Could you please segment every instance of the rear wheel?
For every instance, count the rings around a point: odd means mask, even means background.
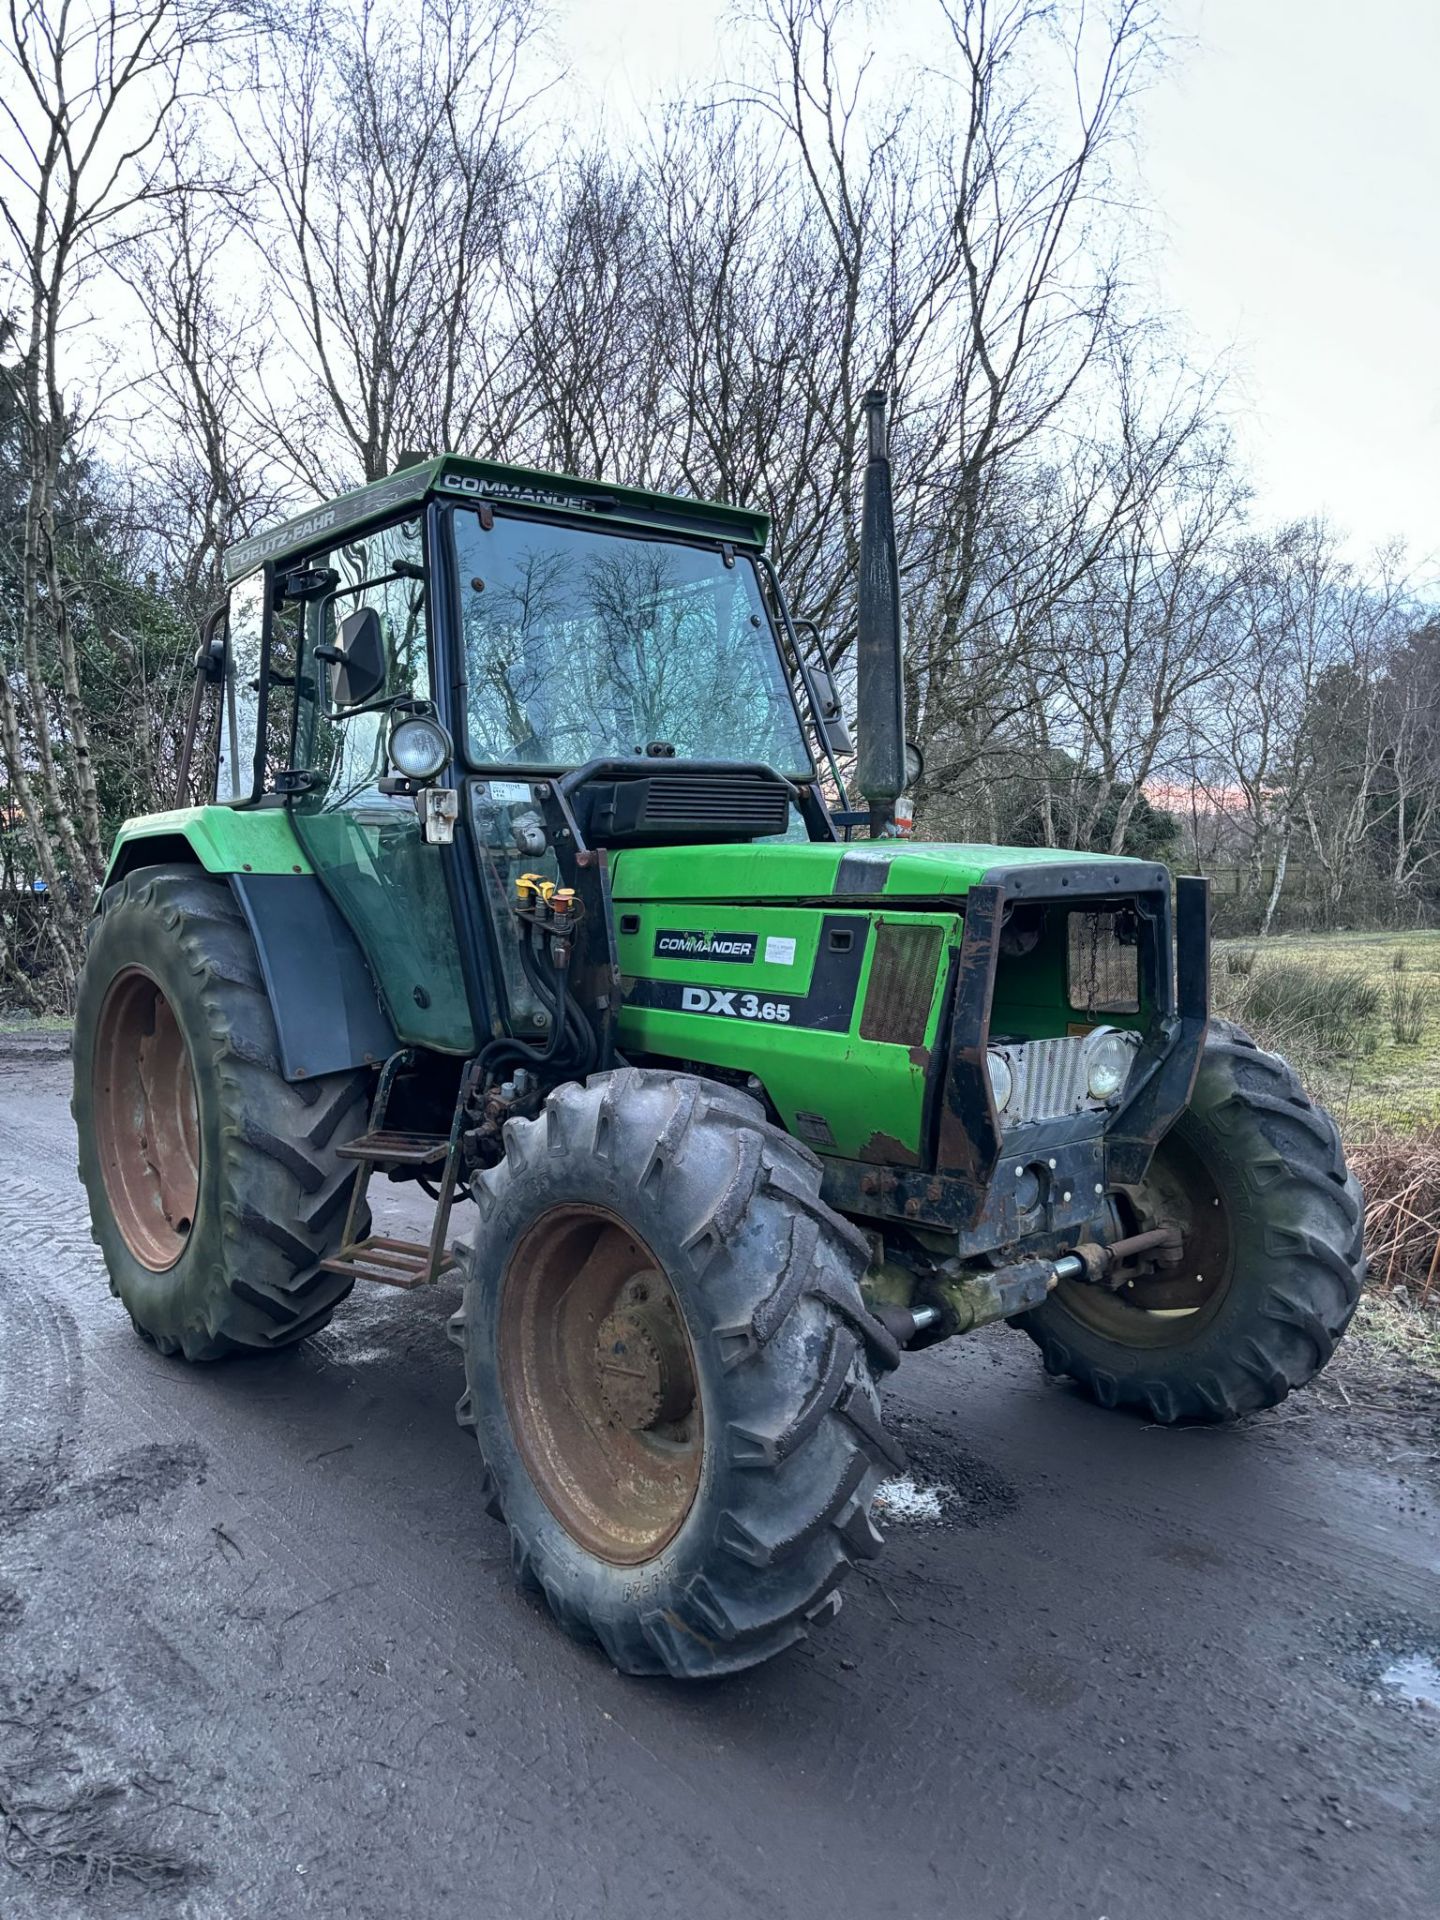
[[[474,1183],[480,1216],[462,1308],[450,1325],[467,1364],[459,1421],[476,1432],[485,1464],[487,1509],[509,1525],[517,1578],[540,1589],[568,1632],[597,1642],[621,1671],[697,1678],[745,1668],[789,1646],[838,1605],[837,1583],[881,1544],[868,1512],[876,1485],[904,1461],[880,1426],[873,1374],[899,1358],[891,1338],[865,1309],[856,1283],[868,1259],[864,1240],[819,1200],[819,1165],[741,1093],[683,1075],[627,1069],[555,1090],[538,1119],[507,1124],[505,1160]]]
[[[1276,1404],[1325,1366],[1353,1313],[1364,1277],[1360,1186],[1347,1172],[1337,1129],[1329,1114],[1312,1103],[1293,1069],[1229,1022],[1213,1021],[1189,1107],[1157,1149],[1144,1183],[1115,1196],[1131,1231],[1173,1225],[1181,1230],[1185,1257],[1178,1267],[1137,1278],[1117,1292],[1085,1282],[1062,1282],[1045,1302],[1017,1322],[1039,1343],[1049,1372],[1070,1375],[1102,1405],[1143,1407],[1156,1421],[1221,1420]]]
[[[91,935],[76,1003],[73,1109],[79,1140],[79,1169],[112,1285],[141,1333],[164,1352],[204,1361],[238,1350],[272,1351],[323,1326],[352,1283],[317,1266],[338,1244],[355,1169],[334,1150],[363,1130],[369,1090],[368,1073],[332,1075],[291,1086],[281,1076],[274,1024],[250,935],[228,886],[192,869],[141,869],[105,892]]]

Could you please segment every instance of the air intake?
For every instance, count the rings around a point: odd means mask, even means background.
[[[595,846],[656,845],[713,842],[742,842],[785,832],[789,818],[789,787],[777,778],[749,772],[689,772],[676,770],[586,785],[583,791],[583,829],[587,842]]]

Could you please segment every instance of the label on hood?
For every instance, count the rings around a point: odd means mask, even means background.
[[[758,944],[758,934],[742,932],[661,929],[655,934],[654,955],[658,958],[748,964],[755,960]]]

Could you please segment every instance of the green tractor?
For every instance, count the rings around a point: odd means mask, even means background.
[[[80,982],[74,1054],[80,1169],[113,1288],[145,1340],[194,1362],[283,1348],[324,1326],[356,1283],[464,1286],[450,1329],[465,1362],[458,1417],[480,1445],[479,1502],[509,1529],[516,1575],[624,1672],[709,1677],[767,1659],[835,1610],[846,1571],[879,1550],[873,1496],[905,1463],[883,1424],[876,1384],[910,1352],[1005,1319],[1097,1401],[1163,1422],[1224,1419],[1276,1403],[1325,1365],[1362,1283],[1361,1202],[1334,1128],[1284,1062],[1208,1015],[1207,887],[1133,858],[910,841],[895,829],[908,772],[884,395],[870,395],[857,645],[860,809],[852,812],[836,764],[852,750],[833,684],[786,607],[758,513],[447,456],[410,465],[231,551],[228,599],[203,632],[179,800],[203,779],[214,800],[127,822],[116,840]],[[366,1197],[377,1170],[431,1196],[434,1226],[423,1243],[376,1231]],[[474,1200],[470,1244],[450,1243],[452,1202]]]

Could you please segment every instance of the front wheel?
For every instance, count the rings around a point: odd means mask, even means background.
[[[517,1578],[542,1591],[563,1628],[598,1643],[620,1671],[702,1678],[749,1667],[790,1645],[839,1604],[835,1589],[852,1564],[879,1549],[869,1505],[879,1480],[904,1462],[880,1426],[873,1372],[899,1359],[891,1338],[866,1310],[856,1284],[868,1258],[864,1239],[819,1200],[819,1165],[741,1093],[684,1075],[627,1069],[556,1089],[538,1118],[507,1123],[505,1159],[474,1182],[480,1220],[453,1335],[464,1351],[467,1387],[456,1412],[480,1441],[488,1511],[508,1524]]]
[[[1229,1022],[1213,1021],[1190,1105],[1157,1149],[1143,1184],[1116,1196],[1132,1230],[1178,1225],[1185,1252],[1180,1267],[1136,1279],[1117,1293],[1086,1282],[1062,1282],[1043,1305],[1018,1320],[1041,1348],[1048,1371],[1071,1376],[1101,1405],[1142,1408],[1157,1422],[1224,1420],[1276,1404],[1323,1369],[1354,1312],[1364,1275],[1362,1196],[1346,1165],[1334,1120],[1311,1102],[1294,1070]]]

